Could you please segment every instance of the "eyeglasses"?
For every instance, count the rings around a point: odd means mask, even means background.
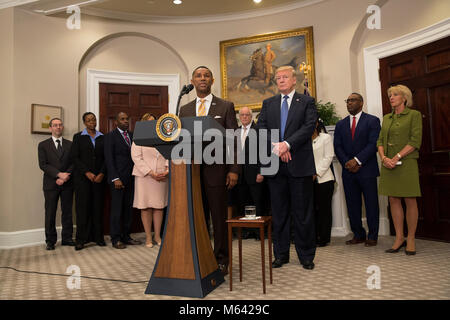
[[[351,98],[349,99],[344,100],[345,103],[349,103],[359,101],[361,101],[361,99]]]

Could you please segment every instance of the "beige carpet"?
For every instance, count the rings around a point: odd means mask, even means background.
[[[416,240],[417,256],[408,256],[402,251],[396,254],[388,254],[383,251],[391,246],[394,237],[381,236],[377,247],[366,248],[362,245],[346,246],[344,238],[333,238],[331,245],[317,250],[314,271],[304,270],[299,263],[293,246],[291,246],[291,262],[279,269],[273,269],[273,284],[269,285],[269,270],[266,268],[267,294],[263,295],[260,256],[260,242],[252,239],[243,240],[243,282],[239,282],[237,240],[233,241],[233,291],[229,292],[229,275],[225,277],[225,282],[204,298],[206,300],[239,300],[246,299],[259,300],[263,299],[280,300],[376,299],[394,300],[399,299],[450,299],[450,244],[434,241]],[[130,246],[124,250],[117,250],[107,241],[108,247],[98,247],[93,244],[81,251],[75,251],[73,247],[62,247],[58,244],[55,251],[46,251],[44,245],[8,250],[0,250],[0,299],[25,300],[31,299],[46,300],[99,300],[122,299],[126,300],[187,299],[191,298],[161,296],[144,294],[160,247]],[[78,266],[82,276],[79,289],[68,289],[67,283],[69,278],[67,270],[70,265]],[[369,266],[379,270],[378,287],[373,271],[367,272]],[[134,237],[143,240],[144,235],[139,234]],[[375,289],[368,289],[368,282]],[[73,285],[77,282],[68,281]]]

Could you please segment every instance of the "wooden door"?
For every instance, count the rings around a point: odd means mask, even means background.
[[[168,86],[162,86],[130,85],[118,84],[100,83],[100,109],[99,120],[100,131],[105,134],[115,129],[115,117],[120,112],[126,112],[130,119],[130,125],[129,130],[133,131],[136,121],[140,121],[141,117],[146,113],[151,113],[157,117],[168,112]],[[105,193],[104,206],[104,233],[109,235],[110,223],[110,195],[108,187]],[[132,231],[134,233],[144,231],[140,217],[140,211],[134,208]]]
[[[413,108],[418,110],[422,113],[423,121],[423,135],[419,161],[420,182],[422,197],[418,198],[419,212],[419,219],[417,233],[417,237],[421,238],[450,241],[450,90],[450,36],[440,40],[396,55],[380,59],[380,75],[382,92],[383,114],[392,112],[387,94],[387,90],[391,85],[402,84],[410,88],[413,94],[414,104]]]

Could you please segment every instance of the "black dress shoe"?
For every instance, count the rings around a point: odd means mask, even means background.
[[[55,250],[55,245],[52,243],[47,243],[46,246],[46,250]]]
[[[309,270],[310,270],[314,269],[315,265],[314,262],[310,261],[305,261],[307,262],[302,263],[303,268]]]
[[[142,241],[138,240],[137,240],[130,238],[129,240],[125,241],[125,244],[132,245],[141,245],[142,243]]]
[[[95,243],[99,246],[106,246],[106,245],[105,241],[99,241]]]
[[[416,255],[416,251],[409,251],[405,249],[405,254],[408,255]]]
[[[82,243],[77,243],[75,246],[75,250],[78,251],[83,249],[84,248],[84,244]]]
[[[223,264],[219,264],[218,266],[220,271],[224,276],[228,274],[228,265]]]
[[[68,240],[66,241],[62,241],[61,244],[63,246],[74,246],[76,245],[74,241],[72,240]]]
[[[406,247],[406,241],[405,241],[397,248],[395,249],[391,248],[384,251],[387,253],[398,253],[399,251],[402,247]]]
[[[285,264],[289,263],[289,259],[275,259],[272,264],[272,268],[278,268],[282,267],[283,264]]]

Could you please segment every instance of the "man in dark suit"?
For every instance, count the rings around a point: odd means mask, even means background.
[[[274,255],[275,259],[272,265],[276,269],[289,262],[291,215],[294,221],[294,243],[299,260],[303,267],[310,270],[314,268],[314,261],[316,247],[313,205],[313,176],[316,172],[315,168],[311,138],[318,115],[313,98],[295,92],[296,78],[295,70],[289,66],[284,66],[277,69],[275,78],[280,94],[264,100],[258,122],[258,128],[271,131],[276,130],[280,132],[279,141],[269,141],[273,147],[272,152],[279,156],[280,162],[278,172],[272,176],[268,176],[268,181],[272,206]]]
[[[223,164],[214,163],[209,165],[203,164],[201,167],[201,175],[202,185],[205,192],[205,196],[203,200],[205,209],[205,214],[208,222],[209,212],[210,210],[214,233],[214,253],[220,269],[224,274],[228,274],[228,249],[226,220],[227,216],[227,188],[230,189],[236,185],[240,168],[237,164],[228,165],[224,162]],[[226,129],[237,129],[237,122],[233,103],[219,98],[211,94],[211,87],[214,81],[212,73],[206,66],[200,66],[193,71],[191,82],[194,86],[197,94],[197,98],[180,108],[180,117],[211,116]]]
[[[242,107],[239,111],[239,118],[242,126],[238,129],[238,138],[241,142],[238,149],[238,154],[243,153],[238,155],[239,163],[242,163],[241,170],[239,177],[235,195],[238,199],[238,208],[239,216],[243,214],[246,205],[254,205],[256,208],[256,215],[260,216],[264,215],[264,206],[263,189],[264,177],[260,173],[260,166],[258,160],[258,138],[256,129],[256,125],[252,120],[252,110],[248,107]],[[248,228],[243,230],[242,237],[245,239],[253,237],[259,239],[259,234],[258,229]]]
[[[74,135],[71,152],[71,156],[75,167],[74,176],[76,207],[76,222],[77,226],[75,251],[83,249],[85,244],[91,241],[95,241],[100,246],[106,246],[104,241],[103,230],[104,177],[106,170],[104,158],[104,137],[102,133],[96,130],[96,116],[91,112],[86,112],[83,116],[83,122],[86,127],[84,130]]]
[[[379,210],[377,186],[377,176],[379,176],[379,170],[376,156],[377,152],[376,144],[380,130],[380,122],[378,118],[369,114],[362,112],[363,102],[363,97],[358,93],[352,93],[346,101],[347,105],[347,109],[351,116],[348,116],[336,124],[334,135],[334,149],[337,157],[342,166],[342,177],[351,229],[354,235],[352,239],[347,241],[346,244],[351,245],[365,242],[365,246],[374,246],[377,244],[379,225]],[[362,203],[361,194],[363,195],[365,204],[367,221],[369,229],[368,236],[366,240],[366,232],[362,225]]]
[[[63,138],[62,133],[64,128],[63,123],[60,118],[52,118],[49,123],[49,127],[52,137],[39,143],[38,150],[39,167],[44,172],[43,179],[43,188],[45,200],[45,226],[46,250],[54,250],[57,237],[55,222],[58,200],[61,199],[61,206],[62,214],[61,218],[62,230],[62,245],[67,245],[71,246],[75,245],[72,238],[73,228],[72,215],[73,193],[73,186],[71,176],[73,169],[70,153],[72,142]]]
[[[110,234],[113,247],[117,249],[122,249],[126,248],[126,244],[133,245],[137,245],[143,242],[130,238],[132,219],[132,205],[134,189],[134,180],[132,175],[133,163],[131,155],[132,132],[128,132],[129,124],[129,116],[124,112],[119,112],[116,117],[116,121],[117,128],[105,135],[104,147],[105,159],[107,169],[108,181],[111,192]]]

